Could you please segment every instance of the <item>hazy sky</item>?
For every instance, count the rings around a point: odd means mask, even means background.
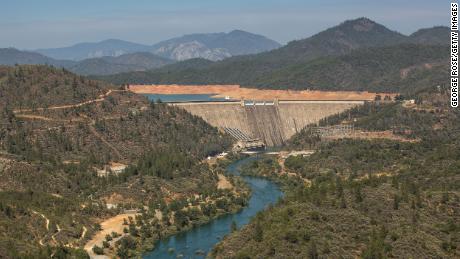
[[[0,47],[13,47],[24,49],[67,46],[80,42],[90,42],[113,38],[149,44],[184,34],[203,32],[228,32],[236,28],[263,35],[283,43],[296,39],[305,38],[348,19],[352,19],[365,16],[390,28],[405,34],[409,34],[420,28],[438,25],[449,25],[450,13],[450,1],[440,0],[422,0],[418,1],[390,0],[341,0],[330,1],[324,0],[130,0],[0,0]]]

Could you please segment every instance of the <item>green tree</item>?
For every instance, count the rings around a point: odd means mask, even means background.
[[[309,259],[318,259],[319,257],[318,251],[317,249],[316,242],[313,240],[312,239],[308,248],[308,255]]]
[[[254,240],[258,242],[261,242],[263,239],[263,229],[259,222],[256,222],[255,226],[254,235]]]
[[[94,245],[92,249],[95,254],[98,255],[103,255],[104,253],[104,252],[103,248],[99,247],[100,246]]]
[[[235,221],[233,220],[232,219],[230,230],[231,228],[231,232],[235,232],[237,229],[237,225]]]

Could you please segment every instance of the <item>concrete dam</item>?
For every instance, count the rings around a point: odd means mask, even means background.
[[[201,117],[210,124],[221,129],[235,129],[243,134],[253,138],[262,140],[268,146],[281,146],[291,137],[309,124],[316,123],[321,119],[344,111],[351,108],[364,103],[364,101],[271,101],[267,102],[257,101],[243,101],[239,102],[196,102],[174,103],[170,104],[184,109],[194,115]]]

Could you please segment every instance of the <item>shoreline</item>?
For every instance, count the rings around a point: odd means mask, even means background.
[[[275,90],[267,89],[247,88],[236,85],[181,85],[173,84],[171,85],[129,85],[126,90],[139,94],[208,94],[215,98],[228,98],[238,100],[271,100],[275,99],[282,100],[346,100],[350,101],[357,100],[363,100],[374,101],[375,97],[379,94],[382,98],[389,95],[392,99],[398,94],[394,93],[375,93],[364,91],[360,92],[356,91],[329,91],[307,90]]]

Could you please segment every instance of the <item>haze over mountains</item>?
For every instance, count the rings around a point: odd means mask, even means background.
[[[304,64],[319,58],[347,55],[356,50],[364,48],[377,48],[402,44],[433,45],[448,45],[449,28],[441,26],[423,29],[407,36],[392,30],[367,18],[352,19],[305,39],[293,41],[284,46],[263,36],[237,30],[227,33],[191,34],[161,42],[151,46],[117,40],[108,40],[97,43],[83,43],[64,48],[36,50],[41,54],[11,49],[0,49],[0,64],[48,64],[69,69],[73,72],[84,75],[117,75],[101,78],[116,83],[193,83],[201,84],[216,83],[226,83],[273,88],[282,88],[288,85],[303,89],[321,88],[317,81],[305,81],[305,75],[301,81],[297,75],[316,73],[311,70],[317,67]],[[290,75],[290,66],[296,66],[296,76]],[[281,73],[287,77],[282,80],[272,79]],[[371,54],[367,59],[379,61]],[[301,63],[304,68],[309,70],[299,69]],[[194,59],[205,59],[200,61]]]
[[[32,64],[30,65],[39,64],[47,64],[55,66],[63,67],[67,67],[71,66],[76,63],[72,61],[65,61],[57,60],[50,58],[38,53],[27,51],[22,51],[12,48],[0,48],[0,64],[7,65],[11,66],[17,64]]]
[[[237,55],[252,54],[268,51],[282,46],[278,43],[263,36],[237,30],[227,33],[192,34],[167,40],[151,46],[120,40],[112,39],[94,43],[80,43],[69,47],[46,49],[40,49],[33,51],[21,51],[14,49],[0,49],[0,64],[8,65],[21,64],[47,64],[60,67],[64,67],[76,73],[86,75],[105,75],[131,71],[140,71],[157,68],[175,61],[185,60],[193,58],[202,58],[215,61]]]
[[[103,75],[107,75],[124,72],[135,71],[142,71],[157,68],[169,64],[174,63],[174,61],[169,59],[158,56],[149,52],[138,52],[134,53],[130,53],[117,56],[103,56],[105,57],[86,59],[78,62],[69,69],[76,73],[84,75],[96,74]]]
[[[190,34],[158,43],[153,46],[153,53],[165,57],[175,60],[185,60],[193,58],[202,58],[214,61],[221,60],[233,56],[250,54],[254,54],[275,49],[281,46],[279,43],[260,35],[253,34],[239,30],[235,30],[229,33]]]
[[[69,47],[45,49],[39,49],[35,51],[46,56],[56,59],[61,59],[79,61],[84,59],[108,56],[116,57],[127,53],[144,52],[150,52],[169,59],[178,60],[183,60],[193,58],[203,58],[216,61],[235,55],[253,54],[274,49],[280,47],[280,44],[263,36],[254,34],[239,30],[235,30],[229,33],[213,33],[191,34],[178,37],[157,43],[152,46],[134,43],[121,40],[111,39],[95,43],[80,43]]]
[[[56,59],[62,59],[69,60],[78,61],[90,58],[96,58],[106,56],[118,56],[129,53],[138,52],[148,51],[148,46],[121,40],[115,39],[110,39],[99,42],[93,43],[79,43],[72,46],[59,48],[41,49],[34,50],[38,53]]]

